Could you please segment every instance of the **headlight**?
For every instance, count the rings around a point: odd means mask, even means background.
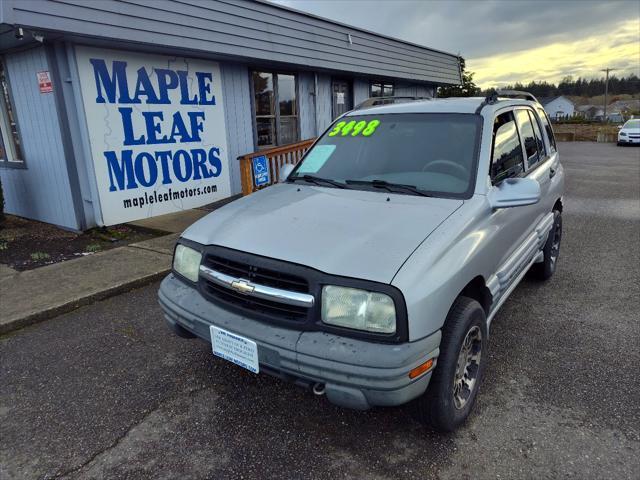
[[[322,321],[327,324],[378,333],[394,333],[396,329],[396,317],[395,306],[392,298],[385,294],[357,289],[335,286],[324,286],[322,292]]]
[[[198,281],[199,268],[202,256],[200,252],[182,244],[178,244],[175,250],[173,264],[174,270],[186,278],[194,282]]]
[[[627,133],[625,132],[619,132],[620,136],[627,136]]]

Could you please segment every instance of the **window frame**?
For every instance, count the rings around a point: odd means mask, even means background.
[[[387,82],[380,80],[374,80],[369,82],[369,98],[374,98],[393,97],[395,94],[395,82]],[[380,85],[381,89],[381,95],[374,97],[373,94],[373,89],[374,85]],[[385,92],[385,87],[391,87],[391,94],[386,96]]]
[[[515,114],[516,108],[510,107],[495,112],[492,122],[492,133],[491,152],[489,158],[489,178],[492,185],[497,185],[509,178],[523,178],[528,174],[527,167],[526,152],[520,131],[519,130]],[[522,159],[522,172],[512,177],[507,177],[501,180],[497,183],[494,182],[493,173],[493,160],[495,144],[495,139],[493,129],[493,125],[497,117],[507,113],[511,113],[513,117],[513,120],[521,151]]]
[[[536,166],[542,163],[546,160],[545,156],[541,156],[539,151],[537,147],[538,144],[536,140],[536,148],[538,154],[538,161],[530,166],[529,161],[529,157],[527,153],[525,142],[519,127],[516,115],[516,112],[521,111],[529,112],[533,109],[525,106],[521,106],[513,109],[514,115],[515,120],[516,118],[516,128],[518,131],[522,145],[524,156],[524,170],[525,174],[535,169],[535,165]],[[534,140],[536,139],[535,130],[532,122],[531,124]],[[527,114],[527,118],[531,121],[530,114]],[[542,153],[546,154],[546,150]]]
[[[259,151],[278,147],[289,144],[282,143],[280,128],[280,109],[278,79],[278,75],[289,75],[294,77],[295,93],[295,107],[296,115],[285,115],[285,117],[296,117],[296,142],[300,141],[301,133],[300,102],[300,88],[299,77],[296,72],[255,67],[249,69],[250,98],[254,144],[254,148]],[[274,110],[274,115],[256,115],[255,88],[253,78],[253,73],[263,73],[272,75]],[[275,128],[274,137],[276,142],[272,145],[258,145],[257,118],[273,118],[275,122]]]
[[[5,101],[4,94],[0,91],[0,132],[4,148],[7,158],[5,159],[0,158],[0,168],[15,169],[27,169],[26,158],[24,158],[17,158],[15,143],[8,114],[8,109]],[[7,93],[12,111],[14,115],[15,129],[21,149],[23,157],[24,157],[24,145],[20,127],[14,99],[5,59],[4,56],[0,56],[1,67],[4,72],[7,89]]]
[[[542,130],[544,131],[544,135],[547,139],[549,148],[548,151],[548,156],[551,156],[552,154],[557,152],[557,147],[552,125],[551,120],[542,106],[539,106],[534,109],[538,113],[538,117],[542,125]],[[542,121],[543,115],[549,127],[548,130]]]
[[[535,137],[538,145],[542,145],[542,153],[538,148],[538,161],[532,165],[527,165],[527,172],[534,170],[541,164],[545,162],[549,157],[544,139],[544,136],[539,120],[534,109],[528,109],[529,118],[532,123]],[[540,134],[539,143],[538,140],[538,132]],[[537,127],[537,133],[536,130],[536,125]]]

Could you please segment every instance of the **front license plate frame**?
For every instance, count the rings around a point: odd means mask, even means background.
[[[255,374],[259,374],[259,363],[257,343],[255,341],[221,328],[211,325],[210,331],[213,354],[250,371]]]

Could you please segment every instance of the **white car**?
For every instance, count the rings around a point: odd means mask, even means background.
[[[626,122],[620,129],[618,133],[617,145],[640,144],[640,119],[631,119]]]

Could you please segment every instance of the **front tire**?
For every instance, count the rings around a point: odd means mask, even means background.
[[[429,424],[438,431],[453,431],[467,419],[475,403],[483,374],[487,356],[487,338],[486,317],[483,308],[476,300],[461,296],[454,303],[448,315],[442,331],[442,337],[437,365],[425,394],[417,399],[415,405],[419,420]]]
[[[543,249],[543,261],[532,265],[530,272],[539,280],[545,281],[549,279],[555,272],[559,255],[562,235],[562,219],[561,212],[557,210],[554,210],[554,221],[547,240]]]

